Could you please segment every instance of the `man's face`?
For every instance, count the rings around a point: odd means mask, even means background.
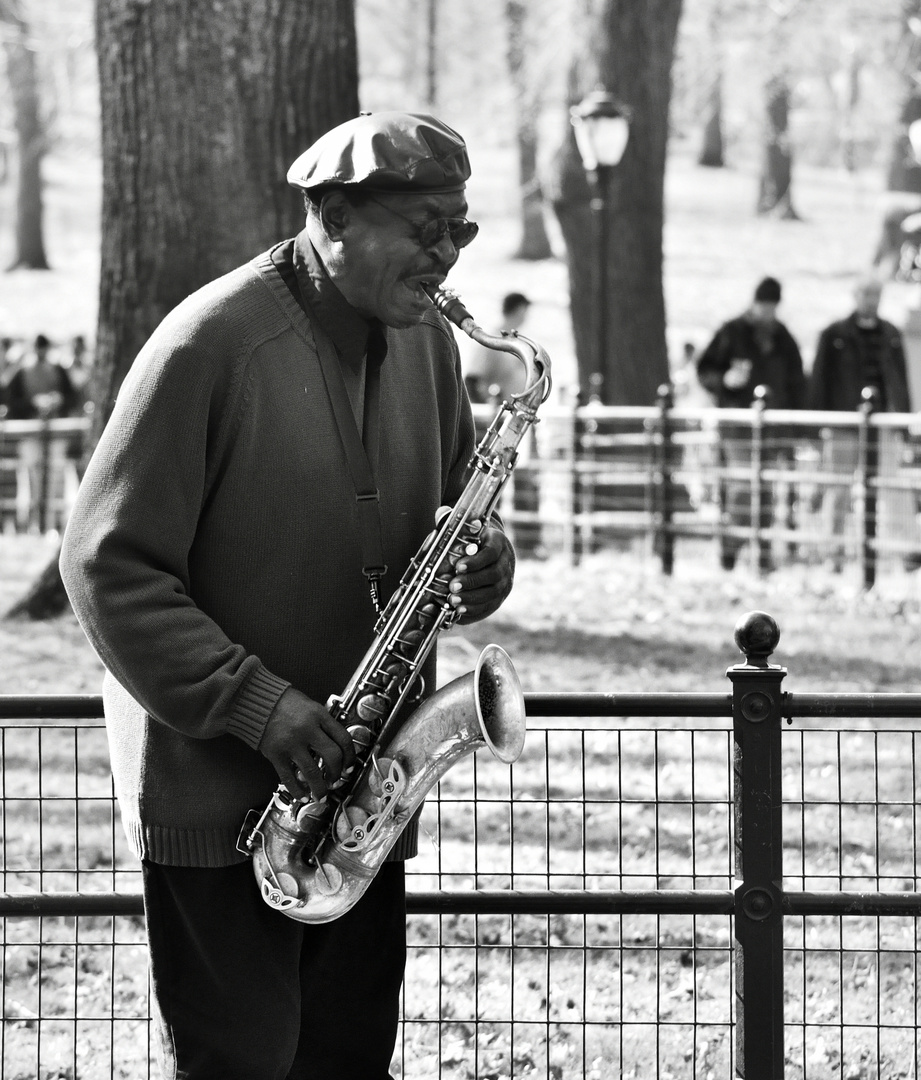
[[[327,258],[327,271],[348,302],[367,317],[376,317],[387,326],[403,328],[419,323],[432,305],[422,286],[440,285],[459,256],[449,231],[428,247],[423,246],[419,232],[426,223],[442,218],[463,218],[468,210],[463,192],[437,194],[374,194],[374,200],[347,206],[346,222],[339,232]]]
[[[752,303],[751,311],[752,317],[754,322],[760,325],[770,325],[776,320],[776,316],[778,305],[777,303],[766,301],[756,301]]]
[[[857,287],[855,291],[855,305],[858,316],[865,318],[875,318],[878,312],[882,291],[880,286],[875,283],[867,283]]]

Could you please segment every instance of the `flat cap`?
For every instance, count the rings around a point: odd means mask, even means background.
[[[306,190],[330,184],[343,185],[360,185],[367,190],[441,193],[462,190],[471,172],[465,142],[457,132],[430,115],[390,111],[363,114],[328,131],[301,154],[288,170],[287,179],[292,186]]]

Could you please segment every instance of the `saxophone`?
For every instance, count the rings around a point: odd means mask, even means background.
[[[517,674],[507,654],[497,644],[484,647],[473,671],[451,682],[403,716],[403,706],[415,706],[422,690],[419,672],[440,631],[449,628],[460,616],[448,601],[448,587],[458,561],[476,552],[478,535],[485,525],[514,466],[519,445],[550,391],[550,361],[543,347],[514,332],[497,336],[483,332],[457,297],[438,287],[426,292],[440,311],[480,345],[514,354],[527,368],[526,388],[504,403],[475,451],[470,467],[472,474],[456,505],[443,518],[417,553],[375,626],[374,641],[344,691],[327,701],[328,711],[347,728],[355,746],[356,764],[321,798],[296,798],[281,784],[260,816],[253,810],[244,824],[238,847],[251,856],[264,901],[289,917],[305,923],[326,923],[343,915],[361,898],[405,827],[430,790],[453,764],[485,745],[501,762],[512,763],[521,754],[525,733],[524,700]]]

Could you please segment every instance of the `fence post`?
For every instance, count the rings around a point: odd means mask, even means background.
[[[746,613],[735,626],[735,640],[746,659],[726,672],[732,683],[734,750],[735,891],[734,930],[736,1017],[736,1076],[748,1080],[784,1080],[784,1029],[783,928],[781,907],[783,870],[781,725],[783,710],[781,684],[787,669],[767,663],[781,636],[772,616],[758,611]]]
[[[582,526],[580,522],[580,515],[582,511],[582,480],[581,476],[582,442],[579,430],[580,419],[578,394],[572,394],[571,407],[568,417],[569,426],[568,437],[568,451],[570,467],[570,504],[569,527],[571,537],[570,544],[570,564],[575,567],[580,563],[582,551]]]
[[[657,390],[657,413],[656,427],[653,438],[653,538],[654,550],[660,557],[663,573],[670,576],[673,572],[674,556],[674,537],[672,532],[673,510],[671,461],[672,455],[672,434],[671,411],[674,403],[673,386],[669,383],[662,383]]]
[[[879,431],[871,422],[878,398],[875,387],[864,387],[861,394],[862,400],[858,408],[860,419],[858,443],[858,459],[856,475],[858,509],[858,525],[860,537],[860,556],[864,589],[871,589],[875,583],[876,571],[876,557],[875,544],[877,528],[877,506],[878,500],[876,482],[879,470]]]
[[[751,562],[753,570],[758,571],[766,569],[770,562],[770,539],[765,540],[761,533],[767,516],[766,511],[769,504],[766,498],[763,476],[764,454],[764,415],[770,390],[765,385],[757,385],[755,389],[752,403],[753,415],[751,430],[751,498],[750,502],[751,550]]]
[[[52,441],[49,417],[45,416],[41,418],[40,441],[40,480],[38,496],[38,529],[41,536],[46,533],[49,522],[49,508],[51,489],[51,445]]]

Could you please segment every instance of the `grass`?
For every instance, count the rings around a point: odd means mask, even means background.
[[[621,918],[424,916],[412,919],[403,1044],[405,1080],[440,1072],[446,1080],[483,1080],[490,1077],[642,1077],[653,1053],[662,1078],[728,1076],[730,1058],[731,932],[728,918],[625,916]],[[784,630],[776,659],[790,666],[785,688],[806,691],[913,689],[921,612],[912,577],[886,577],[886,590],[867,595],[810,567],[787,568],[765,581],[716,571],[713,551],[690,549],[667,581],[641,548],[591,555],[578,569],[557,558],[521,561],[513,598],[487,623],[453,630],[442,638],[442,680],[469,668],[480,645],[492,639],[509,649],[527,690],[728,690],[725,668],[737,659],[731,629],[741,613],[756,607],[773,612]],[[422,855],[413,866],[417,888],[523,887],[728,888],[732,880],[728,800],[732,744],[726,731],[689,731],[682,722],[622,722],[597,732],[532,731],[511,789],[507,769],[485,761],[449,773],[440,805],[427,808]],[[31,1077],[41,1029],[45,1078],[130,1077],[145,1068],[144,1026],[134,1020],[147,1001],[140,927],[132,920],[46,920],[39,949],[28,924],[14,924],[5,945],[6,1077]],[[790,887],[858,887],[901,887],[916,881],[911,803],[915,744],[907,732],[860,732],[847,736],[789,733],[784,763]],[[912,1027],[904,996],[916,958],[911,920],[788,920],[788,1017],[792,1022],[787,1076],[823,1080],[910,1076]],[[46,866],[50,872],[15,874],[9,888],[135,887],[112,866],[132,866],[110,809],[105,744],[30,733],[5,741],[6,866]],[[97,690],[99,667],[70,615],[50,623],[0,623],[0,647],[16,659],[9,684],[22,690]],[[2,537],[2,595],[47,558],[54,538]],[[75,987],[81,1017],[105,1016],[114,996],[121,1017],[113,1035],[104,1023],[68,1020]],[[83,812],[74,809],[76,759]],[[54,1071],[52,1063],[73,1060],[77,1071]],[[877,1065],[875,1024],[884,1022]],[[841,782],[853,803],[839,808]],[[77,864],[80,876],[52,871]],[[881,781],[888,804],[876,806]],[[38,671],[50,684],[34,687]]]

